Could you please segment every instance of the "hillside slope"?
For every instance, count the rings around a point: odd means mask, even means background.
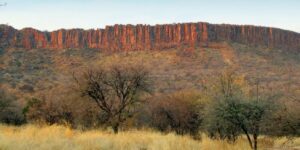
[[[210,83],[218,73],[227,68],[234,68],[241,76],[250,81],[255,77],[260,77],[262,86],[266,89],[278,91],[289,90],[299,94],[300,80],[300,54],[289,52],[279,49],[271,49],[260,47],[253,47],[236,43],[219,42],[217,43],[210,43],[208,47],[191,49],[181,48],[177,48],[162,50],[121,52],[115,53],[100,51],[92,49],[67,49],[56,51],[45,49],[34,49],[30,50],[18,49],[2,50],[0,56],[0,80],[1,88],[8,90],[23,99],[27,97],[30,97],[53,90],[59,90],[59,87],[73,83],[72,76],[73,73],[78,74],[88,68],[102,64],[117,63],[143,63],[151,72],[155,85],[154,92],[165,93],[188,89],[202,89]]]

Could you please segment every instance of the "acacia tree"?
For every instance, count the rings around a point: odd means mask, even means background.
[[[115,133],[117,133],[120,125],[128,118],[134,114],[134,108],[138,103],[142,102],[139,97],[143,93],[150,91],[150,80],[148,71],[142,66],[114,65],[108,69],[101,67],[97,70],[93,69],[90,69],[85,72],[84,73],[81,81],[74,77],[79,86],[81,92],[83,96],[87,96],[89,99],[93,100],[102,113],[103,111],[102,122],[112,127]]]
[[[252,149],[257,150],[257,146],[258,138],[261,132],[262,125],[264,122],[264,117],[268,116],[271,112],[272,104],[269,100],[274,98],[272,97],[268,98],[259,96],[257,91],[256,96],[247,96],[247,95],[236,82],[235,75],[232,73],[222,74],[219,80],[219,84],[218,86],[217,93],[214,99],[215,101],[212,107],[210,114],[212,118],[210,124],[213,129],[212,132],[217,132],[217,134],[211,133],[215,136],[217,135],[227,139],[234,140],[242,133],[246,135],[249,144]]]

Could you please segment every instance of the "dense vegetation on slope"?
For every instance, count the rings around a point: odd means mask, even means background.
[[[218,43],[210,43],[208,47],[192,49],[188,47],[160,50],[119,52],[115,53],[90,49],[67,49],[58,51],[46,49],[21,50],[17,49],[1,49],[0,64],[0,80],[3,100],[13,97],[18,101],[11,104],[10,109],[5,109],[4,117],[0,116],[2,122],[19,124],[25,121],[32,122],[42,122],[50,124],[67,124],[74,128],[81,128],[85,129],[111,126],[111,124],[100,121],[105,116],[88,97],[84,97],[75,87],[74,76],[79,77],[90,69],[105,69],[115,64],[131,66],[141,65],[150,72],[149,76],[153,82],[151,94],[145,96],[133,95],[133,98],[140,98],[141,104],[129,107],[136,112],[132,114],[126,114],[126,119],[122,120],[121,130],[136,128],[150,127],[165,132],[173,131],[179,134],[189,134],[198,139],[199,133],[206,132],[211,138],[235,140],[242,134],[254,134],[249,141],[251,147],[255,146],[254,142],[260,134],[271,136],[299,136],[299,97],[300,55],[296,52],[260,47],[253,47],[235,43],[220,42]],[[236,77],[230,80],[233,86],[238,85],[238,89],[233,90],[233,93],[228,95],[219,87],[222,75],[228,71],[234,73]],[[8,119],[5,114],[14,110],[16,116]],[[251,99],[260,100],[267,103],[250,103]],[[232,109],[239,112],[238,116],[231,112]],[[107,95],[115,98],[120,95]],[[238,121],[230,118],[241,118]],[[227,114],[230,116],[223,116],[219,114]],[[272,108],[266,107],[272,104]],[[246,114],[258,114],[258,116]]]
[[[96,66],[100,64],[130,62],[134,64],[142,63],[150,69],[153,77],[157,83],[155,86],[155,91],[164,93],[184,89],[201,89],[218,73],[222,72],[226,67],[233,67],[241,75],[248,79],[255,77],[259,77],[264,86],[271,88],[284,87],[277,90],[284,90],[286,87],[297,90],[300,85],[298,75],[299,77],[300,54],[288,52],[276,49],[254,48],[238,44],[218,43],[206,48],[198,48],[193,50],[185,49],[172,49],[160,51],[137,51],[114,53],[89,49],[66,49],[62,51],[56,51],[44,49],[26,50],[1,50],[0,69],[0,81],[2,87],[23,98],[27,96],[33,96],[44,91],[48,91],[59,85],[63,85],[72,78],[72,73],[82,72],[82,70],[92,66]]]

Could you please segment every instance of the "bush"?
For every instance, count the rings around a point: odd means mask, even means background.
[[[25,120],[21,110],[21,108],[17,102],[16,101],[16,97],[13,96],[5,92],[4,90],[0,89],[0,122],[8,124],[19,125],[25,123]]]
[[[201,125],[203,118],[201,111],[204,107],[204,103],[201,103],[200,99],[200,95],[195,92],[182,91],[177,93],[166,95],[157,96],[148,101],[149,112],[151,120],[151,126],[160,130],[161,131],[174,131],[178,134],[186,134],[197,135]]]
[[[265,134],[273,136],[287,136],[290,138],[295,137],[299,137],[300,135],[300,108],[300,103],[297,101],[292,101],[288,99],[285,97],[283,97],[282,102],[281,100],[278,106],[277,104],[276,110],[269,118],[270,125],[266,126],[266,130],[267,132]]]
[[[28,122],[37,123],[48,124],[52,125],[53,124],[60,124],[67,125],[73,128],[79,128],[83,129],[98,128],[101,124],[102,115],[100,111],[95,106],[92,101],[88,101],[86,97],[82,97],[79,91],[71,88],[72,85],[64,84],[66,85],[58,86],[53,90],[48,91],[48,92],[33,98],[27,100],[25,107],[23,108],[23,112]]]
[[[28,101],[26,106],[23,111],[28,121],[37,122],[41,122],[46,123],[51,125],[56,123],[57,124],[72,124],[73,120],[73,115],[71,111],[68,111],[68,109],[64,109],[64,106],[60,103],[56,103],[50,100],[32,98],[32,99]]]

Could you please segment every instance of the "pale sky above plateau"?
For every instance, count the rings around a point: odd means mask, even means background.
[[[0,4],[8,4],[0,7],[0,24],[7,24],[19,29],[26,27],[32,27],[41,30],[48,30],[50,31],[62,28],[82,28],[86,29],[95,28],[103,28],[107,25],[120,24],[149,24],[153,25],[158,24],[172,23],[193,22],[225,23],[230,24],[246,24],[275,27],[300,32],[300,0],[0,0]]]

